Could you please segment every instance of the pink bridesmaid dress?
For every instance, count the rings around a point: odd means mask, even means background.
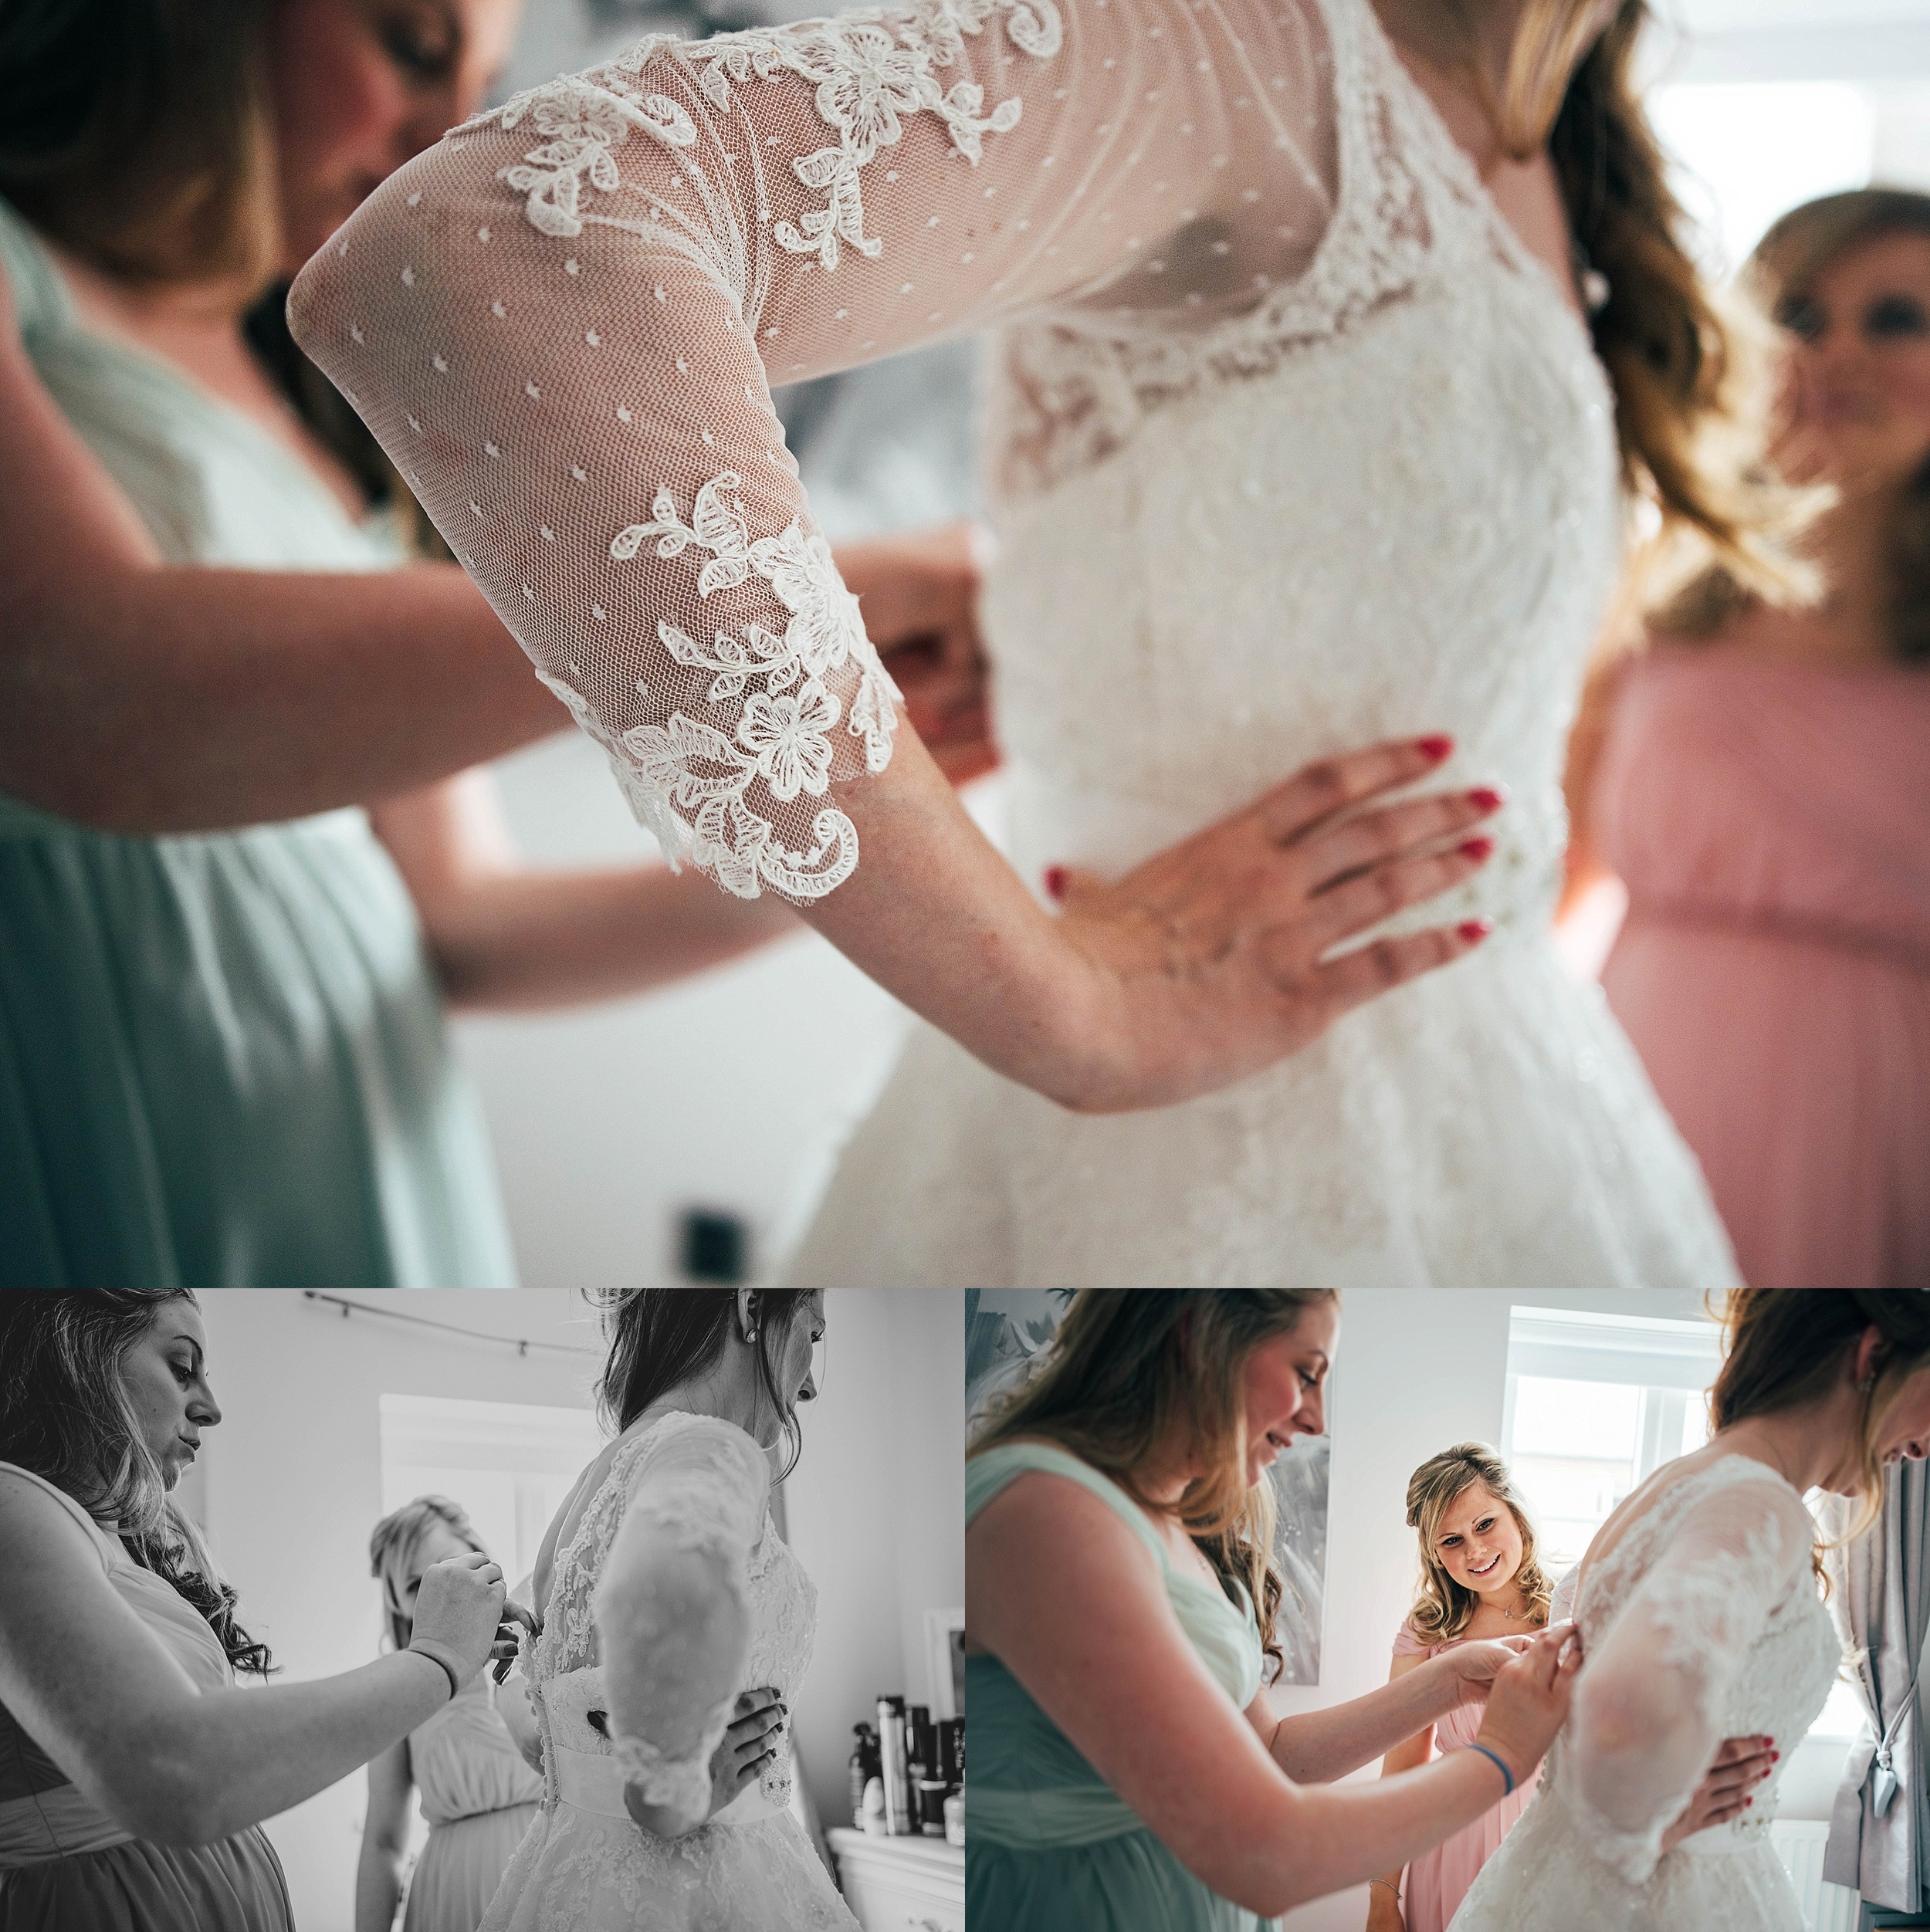
[[[1539,1768],[1532,1777],[1471,1823],[1408,1864],[1401,1906],[1407,1932],[1444,1932],[1475,1878],[1525,1808],[1535,1790]],[[1454,1708],[1435,1723],[1434,1736],[1437,1754],[1471,1743],[1479,1731],[1485,1707],[1481,1703],[1471,1702]],[[1454,1643],[1427,1645],[1404,1622],[1397,1632],[1393,1646],[1393,1656],[1431,1657],[1456,1646]]]
[[[1930,1287],[1930,671],[1896,664],[1820,667],[1719,644],[1656,645],[1621,676],[1590,806],[1598,848],[1629,889],[1628,915],[1602,976],[1609,1000],[1705,1172],[1746,1280],[1753,1286]]]

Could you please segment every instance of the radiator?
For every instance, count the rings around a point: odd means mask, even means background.
[[[1823,1881],[1823,1871],[1829,1825],[1821,1821],[1776,1821],[1771,1825],[1769,1839],[1792,1881],[1808,1932],[1857,1932],[1861,1900],[1856,1891]]]

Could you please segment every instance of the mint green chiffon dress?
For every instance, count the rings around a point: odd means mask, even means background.
[[[967,1924],[1004,1932],[1269,1932],[1276,1924],[1214,1893],[1188,1870],[1110,1788],[1003,1664],[991,1656],[967,1657],[967,1700],[972,1714],[972,1761],[966,1787]],[[1208,1671],[1241,1710],[1250,1704],[1261,1686],[1264,1652],[1251,1603],[1234,1604],[1220,1591],[1174,1568],[1145,1515],[1114,1483],[1067,1452],[1041,1444],[1013,1443],[970,1457],[966,1465],[967,1523],[1015,1479],[1029,1471],[1051,1472],[1079,1484],[1114,1510],[1154,1552],[1176,1616]]]
[[[0,794],[0,1287],[326,1286],[512,1287],[514,1264],[480,1113],[453,1060],[441,1003],[408,892],[359,808],[213,834],[151,837],[103,834]],[[386,523],[356,523],[299,459],[249,419],[155,359],[85,329],[55,265],[31,229],[0,201],[0,259],[25,350],[54,401],[130,499],[168,562],[301,571],[382,570],[407,560]]]

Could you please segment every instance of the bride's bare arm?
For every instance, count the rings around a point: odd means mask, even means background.
[[[1480,1815],[1502,1793],[1495,1766],[1479,1752],[1458,1751],[1424,1768],[1370,1785],[1302,1786],[1288,1779],[1200,1660],[1174,1618],[1152,1553],[1106,1505],[1075,1484],[1038,1471],[1020,1477],[978,1513],[967,1532],[967,1623],[973,1643],[1001,1659],[1104,1780],[1185,1865],[1216,1893],[1269,1917],[1397,1866]],[[1503,1752],[1518,1779],[1533,1768],[1566,1710],[1567,1677],[1553,1642],[1537,1644],[1498,1680],[1483,1740]]]
[[[84,1533],[50,1497],[27,1483],[0,1477],[0,1700],[86,1796],[128,1832],[164,1844],[211,1842],[285,1810],[347,1775],[449,1700],[449,1674],[428,1654],[404,1650],[328,1679],[248,1690],[201,1688],[115,1592]],[[479,1670],[487,1658],[501,1599],[499,1588],[441,1574],[452,1566],[435,1565],[425,1577],[416,1616],[417,1632]]]

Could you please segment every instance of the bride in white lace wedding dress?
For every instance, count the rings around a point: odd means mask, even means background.
[[[1567,1725],[1546,1756],[1537,1795],[1466,1893],[1452,1932],[1800,1932],[1805,1920],[1769,1835],[1780,1775],[1823,1706],[1844,1654],[1812,1566],[1820,1531],[1802,1498],[1812,1488],[1855,1497],[1874,1490],[1884,1463],[1930,1448],[1930,1298],[1913,1291],[1736,1291],[1729,1304],[1729,1348],[1710,1399],[1717,1431],[1708,1447],[1661,1467],[1617,1508],[1556,1592],[1553,1616],[1573,1616],[1586,1650]],[[1725,1735],[1769,1737],[1783,1762],[1753,1793],[1747,1815],[1678,1839],[1668,1831]]]
[[[510,1862],[480,1932],[858,1932],[790,1807],[791,1775],[787,1723],[755,1778],[715,1809],[713,1759],[744,1687],[770,1687],[789,1700],[808,1668],[815,1629],[814,1587],[770,1521],[767,1451],[739,1423],[696,1405],[770,1416],[755,1366],[759,1300],[715,1291],[723,1323],[709,1360],[666,1372],[677,1385],[647,1401],[563,1506],[537,1567],[537,1597],[544,1622],[524,1663],[541,1740],[545,1788],[541,1811]],[[789,1310],[761,1318],[777,1333],[764,1347],[775,1386],[810,1396],[812,1331],[822,1330],[818,1297],[784,1297]],[[637,1328],[638,1345],[612,1354],[647,1377],[664,1350],[646,1303],[693,1291],[648,1291],[624,1305],[618,1319]],[[618,1374],[604,1385],[620,1417],[628,1407]],[[681,1595],[652,1595],[670,1568]]]
[[[1370,1003],[1288,1057],[1221,1092],[1144,1114],[1066,1111],[927,1028],[850,1151],[798,1266],[825,1282],[1722,1284],[1733,1266],[1698,1173],[1596,993],[1567,977],[1547,942],[1566,831],[1559,783],[1567,726],[1620,556],[1614,398],[1569,299],[1513,232],[1363,0],[910,0],[908,5],[685,46],[658,40],[474,121],[391,179],[303,275],[290,308],[300,340],[360,408],[552,688],[604,747],[643,821],[734,892],[783,891],[823,920],[859,866],[855,817],[892,757],[892,694],[811,523],[767,393],[781,383],[967,330],[1001,326],[989,452],[1003,545],[987,602],[1020,873],[1063,863],[1118,873],[1241,804],[1297,765],[1364,742],[1451,733],[1455,782],[1505,791],[1489,858],[1441,827],[1443,898],[1383,922],[1383,937],[1454,920],[1473,956]],[[909,851],[885,898],[854,901],[902,942],[863,959],[915,1003],[947,972],[1008,986],[1017,913],[933,919],[919,895],[957,865]],[[1180,982],[1196,921],[1155,910],[1146,943]],[[880,812],[877,863],[899,863],[918,824]]]

